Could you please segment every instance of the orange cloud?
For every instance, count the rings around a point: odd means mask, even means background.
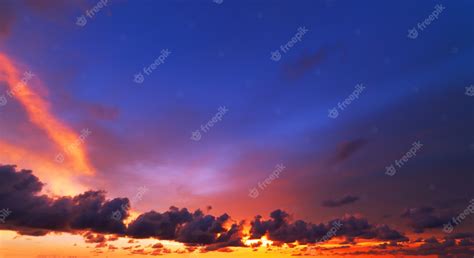
[[[95,170],[89,161],[84,146],[76,144],[81,137],[70,128],[55,117],[51,112],[49,103],[40,96],[34,92],[31,88],[26,86],[24,75],[21,75],[17,68],[7,55],[0,53],[0,81],[5,81],[9,89],[8,95],[17,99],[26,111],[30,121],[44,131],[48,136],[60,149],[68,152],[69,164],[73,170],[82,174],[90,175],[95,173]]]

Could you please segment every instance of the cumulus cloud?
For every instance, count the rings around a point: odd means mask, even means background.
[[[415,208],[408,208],[402,213],[401,217],[408,220],[408,225],[412,228],[415,233],[422,233],[426,229],[438,228],[443,226],[443,224],[450,220],[451,216],[444,214],[436,213],[435,208],[427,206]]]
[[[217,217],[206,215],[201,211],[190,212],[186,209],[171,207],[169,211],[162,213],[152,211],[141,214],[126,227],[123,221],[130,215],[128,210],[130,203],[127,198],[118,198],[107,200],[104,191],[88,191],[72,197],[51,198],[40,194],[44,184],[28,170],[16,171],[15,166],[0,166],[0,207],[8,207],[12,212],[6,223],[0,225],[0,229],[7,229],[16,231],[21,234],[32,235],[44,235],[50,232],[88,232],[83,235],[88,243],[103,243],[107,240],[100,234],[114,234],[136,238],[156,238],[166,240],[174,240],[190,245],[238,246],[242,245],[241,225],[233,224],[228,230],[223,226],[230,222],[230,216],[226,214]],[[122,213],[121,220],[112,219],[112,214],[117,211]]]
[[[125,198],[118,198],[110,200],[105,200],[105,192],[101,191],[89,191],[73,197],[60,197],[54,199],[40,193],[44,185],[31,171],[27,170],[16,171],[15,166],[0,166],[0,201],[1,207],[8,207],[12,212],[8,219],[8,223],[0,225],[2,228],[15,230],[23,234],[36,235],[43,235],[51,231],[71,232],[77,230],[89,230],[100,233],[122,233],[126,230],[123,221],[111,220],[110,218],[113,211],[118,209],[123,205],[128,205],[129,201]],[[128,213],[124,211],[123,219],[127,218]]]
[[[200,210],[192,212],[184,208],[171,207],[168,211],[162,212],[151,211],[141,214],[127,226],[122,222],[130,216],[127,209],[123,211],[122,206],[129,207],[129,200],[125,198],[106,199],[105,191],[88,191],[75,196],[53,198],[40,194],[44,184],[29,170],[16,170],[15,166],[7,165],[0,165],[0,207],[8,207],[12,212],[4,224],[0,224],[0,229],[12,230],[22,234],[39,236],[52,232],[68,232],[82,235],[87,243],[97,244],[97,248],[109,246],[105,242],[115,240],[120,236],[134,238],[154,238],[162,240],[171,240],[183,243],[190,248],[202,246],[201,251],[231,251],[230,247],[244,246],[244,221],[236,223],[228,214],[216,216],[205,214]],[[335,232],[335,236],[350,245],[357,240],[367,240],[384,241],[389,243],[371,251],[374,252],[393,252],[392,247],[404,248],[409,240],[404,234],[386,225],[371,224],[367,219],[359,216],[349,215],[323,223],[315,224],[299,220],[293,221],[288,213],[282,210],[274,210],[267,220],[258,215],[250,223],[249,239],[259,239],[264,236],[273,241],[277,246],[284,243],[291,244],[297,241],[301,244],[315,244],[321,241],[327,233],[331,231],[336,224],[340,225]],[[456,252],[463,253],[473,248],[474,240],[472,233],[456,233],[439,240],[435,238],[421,239],[416,250],[422,253],[444,254]],[[435,218],[433,208],[425,207],[414,209],[408,209],[402,217],[414,219],[418,228],[428,228],[438,224],[438,220],[428,223],[430,216]],[[154,253],[159,254],[170,252],[161,244],[153,244]],[[111,219],[113,212],[118,210],[122,212],[122,220]],[[399,249],[397,253],[412,254],[416,252],[412,249]],[[138,245],[133,252],[149,252],[144,250],[140,251]],[[105,234],[114,234],[114,238],[105,238]]]
[[[337,223],[343,225],[336,231],[336,235],[351,241],[356,238],[367,239],[374,239],[386,241],[408,241],[407,237],[397,231],[392,229],[386,225],[373,225],[368,222],[367,219],[349,215],[344,216],[343,218],[331,221],[325,224],[313,224],[298,220],[294,222],[290,222],[288,214],[281,210],[276,210],[270,214],[270,220],[262,220],[262,216],[257,216],[251,223],[251,238],[257,239],[265,235],[271,240],[288,243],[297,241],[301,243],[316,243],[328,233]]]

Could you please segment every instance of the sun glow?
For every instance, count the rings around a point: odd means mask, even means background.
[[[245,245],[250,246],[255,245],[261,243],[262,246],[271,246],[273,245],[273,241],[268,239],[267,236],[264,236],[259,239],[249,239],[249,237],[243,241]]]

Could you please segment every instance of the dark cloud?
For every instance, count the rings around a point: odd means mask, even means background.
[[[177,240],[184,243],[200,244],[198,243],[210,244],[216,242],[217,234],[220,234],[226,232],[223,226],[224,223],[228,221],[230,217],[226,214],[223,215],[217,218],[213,216],[209,215],[205,215],[205,216],[201,213],[195,212],[193,220],[189,223],[187,223],[179,230]]]
[[[42,189],[43,185],[29,170],[16,171],[15,166],[0,166],[0,204],[4,207],[9,207],[13,212],[7,223],[0,227],[17,231],[23,234],[38,235],[43,235],[51,231],[73,232],[78,230],[91,232],[84,235],[86,242],[103,243],[107,240],[100,234],[114,234],[127,236],[135,238],[156,238],[166,240],[175,240],[190,246],[195,245],[206,245],[207,250],[217,250],[231,246],[242,246],[242,235],[243,221],[239,224],[232,223],[229,215],[225,214],[217,217],[205,214],[199,210],[192,212],[174,207],[163,213],[152,211],[141,214],[126,227],[121,220],[112,219],[112,214],[116,211],[122,212],[122,221],[128,217],[128,210],[123,210],[122,206],[129,207],[129,200],[125,198],[105,199],[105,191],[88,191],[73,197],[62,197],[55,199],[39,194]],[[291,223],[288,214],[280,209],[270,213],[271,220],[264,221],[259,215],[252,223],[251,236],[256,239],[268,233],[269,238],[276,241],[290,243],[296,241],[314,243],[331,229],[333,221],[328,224],[322,224],[316,225],[299,220]],[[371,226],[366,220],[353,217],[346,217],[342,220],[343,224],[338,233],[351,239],[356,237],[398,240],[405,238],[400,234],[390,229],[386,226]],[[228,229],[223,225],[231,225]]]
[[[192,213],[185,209],[179,209],[172,206],[169,211],[162,213],[151,211],[140,215],[126,228],[123,222],[128,216],[129,200],[125,198],[106,199],[104,191],[88,191],[73,197],[62,197],[53,199],[45,195],[40,195],[43,185],[31,171],[26,170],[16,171],[15,166],[0,166],[0,207],[8,207],[12,212],[5,224],[1,224],[0,228],[14,230],[21,234],[32,235],[44,235],[52,231],[63,232],[90,231],[83,236],[88,243],[102,243],[106,241],[105,237],[100,234],[114,234],[138,238],[146,238],[150,237],[167,240],[174,240],[190,245],[201,245],[242,246],[241,225],[234,224],[228,230],[224,228],[224,224],[230,222],[230,216],[226,214],[216,217],[209,215],[204,215],[202,211],[198,210]],[[112,216],[116,211],[121,212],[121,220],[113,219]]]
[[[171,207],[169,211],[163,213],[159,213],[154,211],[147,212],[141,215],[135,220],[130,224],[127,230],[127,234],[132,237],[138,238],[142,238],[155,237],[166,240],[176,239],[178,226],[180,226],[185,223],[189,222],[193,219],[193,215],[186,209],[179,209],[175,207]]]
[[[241,231],[241,225],[233,224],[228,230],[223,225],[230,222],[230,216],[226,214],[216,217],[209,215],[204,215],[202,211],[198,210],[192,213],[185,209],[179,209],[171,206],[170,210],[163,213],[159,213],[154,211],[148,212],[141,215],[129,225],[126,234],[131,237],[140,238],[145,238],[152,237],[164,240],[173,240],[190,245],[206,245],[207,250],[215,250],[230,246],[243,246]]]
[[[472,239],[464,239],[457,242],[453,239],[445,239],[441,241],[434,238],[429,238],[424,240],[423,244],[416,248],[408,249],[402,249],[398,251],[393,251],[400,254],[409,255],[421,255],[419,256],[428,255],[437,255],[440,257],[471,257],[474,253],[474,249],[472,245],[469,245],[469,242],[474,240]]]
[[[407,245],[391,242],[388,244],[380,244],[377,248],[366,251],[349,252],[344,255],[353,256],[359,255],[384,256],[388,255],[397,256],[433,256],[451,258],[471,257],[474,253],[473,238],[467,239],[469,238],[447,238],[439,240],[433,237],[430,238],[417,240],[410,243],[419,243],[416,245]]]
[[[339,220],[335,220],[331,221],[326,224],[313,224],[298,220],[290,223],[289,216],[285,211],[277,210],[270,214],[271,219],[264,221],[261,216],[257,216],[251,223],[252,226],[250,231],[252,239],[258,239],[266,234],[270,240],[288,243],[297,241],[300,243],[315,243],[325,236],[329,231],[334,230],[336,235],[352,242],[354,238],[369,239],[375,239],[387,241],[407,241],[408,239],[402,234],[392,229],[385,225],[373,225],[368,223],[367,219],[353,216],[346,216]]]
[[[128,218],[128,210],[122,211],[122,205],[128,207],[129,201],[125,198],[106,199],[104,191],[90,191],[71,197],[52,198],[40,194],[44,184],[28,170],[16,171],[15,166],[0,166],[0,207],[8,207],[12,212],[4,224],[0,224],[1,229],[14,230],[20,234],[35,235],[42,235],[52,232],[67,232],[81,234],[87,243],[96,244],[96,248],[108,248],[107,241],[122,236],[135,238],[152,238],[182,242],[189,248],[203,247],[201,252],[216,251],[230,252],[229,247],[244,246],[242,242],[245,222],[236,223],[226,214],[219,216],[206,215],[200,209],[192,212],[174,207],[163,213],[152,211],[141,214],[126,228],[123,222],[112,219],[113,212],[117,210],[123,212],[122,220]],[[250,239],[258,239],[265,235],[279,247],[284,243],[291,244],[297,241],[301,244],[317,244],[331,231],[346,244],[354,244],[358,238],[390,242],[371,252],[394,253],[393,248],[400,248],[396,253],[409,255],[417,253],[412,249],[404,249],[409,238],[386,225],[371,225],[365,217],[348,215],[326,223],[314,224],[300,220],[292,221],[289,214],[282,210],[274,210],[267,221],[261,216],[256,216],[251,222]],[[419,239],[420,245],[415,251],[426,254],[463,254],[472,249],[474,244],[473,233],[456,233],[439,240],[435,238]],[[441,221],[436,217],[434,208],[423,207],[414,209],[407,209],[402,217],[415,221],[414,227],[419,229],[435,227]],[[159,243],[152,246],[156,255],[170,252]],[[136,253],[146,252],[139,245],[129,250]],[[106,238],[104,234],[114,234],[114,238]]]
[[[405,210],[401,217],[409,220],[408,225],[413,228],[414,233],[422,233],[426,229],[442,227],[444,223],[450,220],[451,216],[447,214],[440,214],[435,212],[435,208],[427,206],[416,208],[410,208]]]
[[[345,161],[368,143],[369,142],[365,139],[354,139],[356,140],[347,141],[342,143],[338,146],[334,157],[333,160],[334,163]]]
[[[359,200],[359,197],[349,195],[337,200],[326,200],[322,202],[322,206],[327,207],[339,207],[344,205],[353,203]]]
[[[45,195],[40,195],[43,185],[36,176],[34,176],[30,170],[22,170],[17,172],[14,166],[0,166],[0,201],[1,207],[6,207],[13,212],[8,217],[8,223],[0,225],[3,228],[12,229],[24,234],[35,235],[43,235],[51,231],[59,231],[90,230],[100,233],[124,233],[125,227],[124,222],[111,219],[111,214],[123,205],[128,205],[129,201],[125,198],[119,198],[111,200],[105,200],[105,192],[101,191],[89,191],[74,197],[62,197],[54,199],[50,198]],[[127,218],[128,214],[124,211],[123,219]]]

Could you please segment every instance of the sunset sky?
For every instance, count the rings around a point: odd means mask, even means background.
[[[0,257],[149,257],[161,255],[172,258],[267,257],[474,257],[474,63],[474,1],[466,1],[215,0],[0,0]]]

